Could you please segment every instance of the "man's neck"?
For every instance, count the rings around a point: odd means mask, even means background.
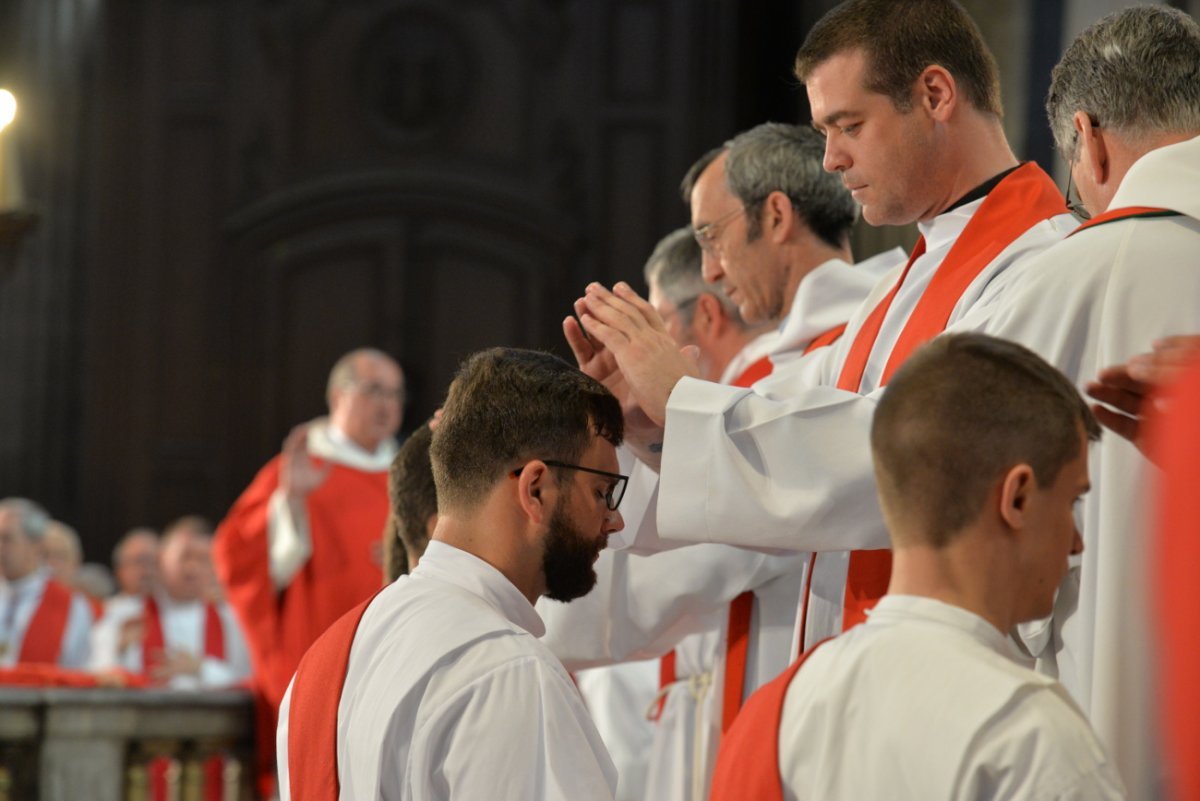
[[[380,440],[369,440],[349,434],[340,426],[331,419],[328,426],[330,440],[339,445],[355,447],[363,451],[368,455],[374,455],[377,451],[380,444]]]
[[[947,138],[946,148],[933,159],[932,172],[939,177],[940,191],[934,196],[928,209],[920,216],[919,221],[927,222],[953,207],[970,192],[999,174],[1020,165],[1006,138],[1000,121],[991,115],[969,110],[959,124],[959,129],[953,138]]]
[[[33,577],[38,573],[40,566],[35,564],[31,568],[15,570],[12,574],[3,576],[9,584],[16,584],[25,582]]]
[[[923,545],[894,547],[892,574],[887,593],[931,598],[969,611],[985,619],[1006,636],[1015,623],[1010,597],[1012,593],[1011,582],[1003,570],[989,570],[989,560],[977,550],[966,546],[957,540],[941,549]]]
[[[704,381],[718,382],[733,359],[744,349],[747,344],[758,336],[760,329],[740,329],[731,324],[728,333],[718,341],[714,342],[702,349],[700,359],[703,370],[701,377]]]
[[[788,263],[787,278],[781,315],[775,324],[781,323],[790,313],[801,283],[813,270],[831,260],[836,259],[852,264],[853,255],[848,241],[839,247],[835,247],[810,234],[805,240],[792,250]]]
[[[479,511],[468,516],[457,515],[451,512],[439,512],[439,518],[431,539],[440,541],[471,554],[489,564],[503,575],[534,605],[544,590],[540,554],[533,554],[524,549],[516,532],[505,518],[487,513],[488,503]]]

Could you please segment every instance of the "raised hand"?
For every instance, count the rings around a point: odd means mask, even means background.
[[[628,392],[648,418],[660,427],[665,424],[667,400],[680,378],[701,374],[692,349],[681,350],[666,330],[664,322],[654,309],[622,281],[610,291],[595,283],[588,286],[580,318],[583,328],[593,340],[597,340],[615,362],[628,387]],[[593,346],[590,355],[601,364],[600,355]]]
[[[301,501],[324,482],[332,470],[332,465],[328,463],[318,464],[307,452],[307,439],[309,424],[303,424],[293,428],[283,444],[280,475],[280,486],[286,493],[289,501]]]

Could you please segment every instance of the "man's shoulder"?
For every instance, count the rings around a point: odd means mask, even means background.
[[[1036,789],[1040,797],[1056,798],[1078,788],[1087,788],[1079,797],[1120,797],[1120,782],[1114,766],[1082,712],[1058,682],[1029,683],[980,728],[964,755],[963,776],[968,796],[1028,797]]]

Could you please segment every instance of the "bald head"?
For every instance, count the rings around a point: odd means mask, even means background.
[[[389,356],[381,351],[369,348],[352,351],[340,358],[331,371],[327,388],[327,399],[329,406],[331,423],[360,447],[372,453],[386,440],[395,436],[401,425],[404,394],[404,377],[400,366]]]

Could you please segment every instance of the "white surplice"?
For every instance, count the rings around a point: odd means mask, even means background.
[[[798,671],[787,689],[779,733],[779,765],[787,799],[894,799],[898,801],[1005,799],[1028,801],[1103,801],[1125,798],[1114,767],[1080,711],[1059,683],[1018,663],[1019,655],[1011,641],[986,620],[962,608],[928,598],[886,595],[869,615],[868,622],[817,648]]]
[[[380,592],[367,608],[355,634],[338,707],[337,752],[341,799],[425,801],[448,799],[528,799],[532,801],[570,801],[614,798],[617,777],[613,764],[574,684],[556,657],[538,639],[545,627],[531,604],[503,574],[471,554],[436,540],[431,541],[417,568]],[[287,752],[291,687],[280,709],[277,737],[281,799],[290,798]]]
[[[156,595],[165,648],[201,657],[199,673],[195,675],[177,675],[167,685],[173,689],[225,688],[250,677],[251,669],[247,648],[234,614],[226,603],[216,604],[223,635],[224,656],[220,659],[204,655],[207,619],[206,603],[199,601],[177,602],[161,592]],[[139,675],[144,671],[144,650],[141,642],[132,643],[123,649],[119,648],[121,629],[126,623],[145,616],[145,598],[127,595],[110,600],[91,634],[91,671],[103,671],[120,668]]]
[[[644,797],[659,801],[701,801],[706,798],[721,732],[729,603],[745,591],[755,593],[743,690],[745,697],[778,674],[788,664],[801,579],[802,554],[767,554],[716,544],[698,544],[644,556],[636,555],[636,548],[604,552],[597,564],[598,586],[590,595],[566,605],[542,599],[538,607],[547,623],[545,642],[572,670],[661,655],[674,648],[676,681],[664,689],[663,708],[656,725]],[[727,385],[765,354],[777,365],[791,361],[820,334],[847,321],[882,273],[905,257],[898,249],[853,266],[839,260],[827,261],[805,277],[779,330],[753,340],[726,366],[720,382]],[[623,452],[622,468],[634,471],[622,508],[627,532],[639,530],[642,512],[653,495],[658,476],[639,462],[635,467]],[[629,544],[618,531],[609,541],[615,545]],[[640,727],[632,726],[628,738],[639,737]]]
[[[646,801],[647,773],[651,761],[655,731],[654,724],[645,714],[658,693],[659,671],[658,659],[625,662],[573,672],[574,679],[618,772],[617,801]]]
[[[1183,216],[1125,219],[1083,230],[1005,277],[1014,285],[1001,306],[981,321],[965,320],[964,325],[1026,344],[1064,372],[1081,389],[1104,367],[1124,363],[1132,356],[1150,350],[1155,339],[1168,335],[1200,332],[1200,137],[1148,152],[1129,169],[1110,205],[1110,209],[1145,206],[1170,208]],[[1037,657],[1039,669],[1059,678],[1088,715],[1119,766],[1133,796],[1148,797],[1156,783],[1151,680],[1147,674],[1149,614],[1146,608],[1146,543],[1153,541],[1146,519],[1145,486],[1149,465],[1127,441],[1109,432],[1090,452],[1091,491],[1083,500],[1079,520],[1085,547],[1059,592],[1052,621],[1022,627],[1022,640]]]
[[[8,582],[0,582],[0,645],[4,646],[0,655],[0,667],[11,667],[17,663],[27,629],[42,599],[50,573],[44,566],[20,579]],[[86,670],[90,657],[89,635],[93,620],[91,607],[85,597],[77,591],[73,591],[58,661],[60,667],[78,670]]]

